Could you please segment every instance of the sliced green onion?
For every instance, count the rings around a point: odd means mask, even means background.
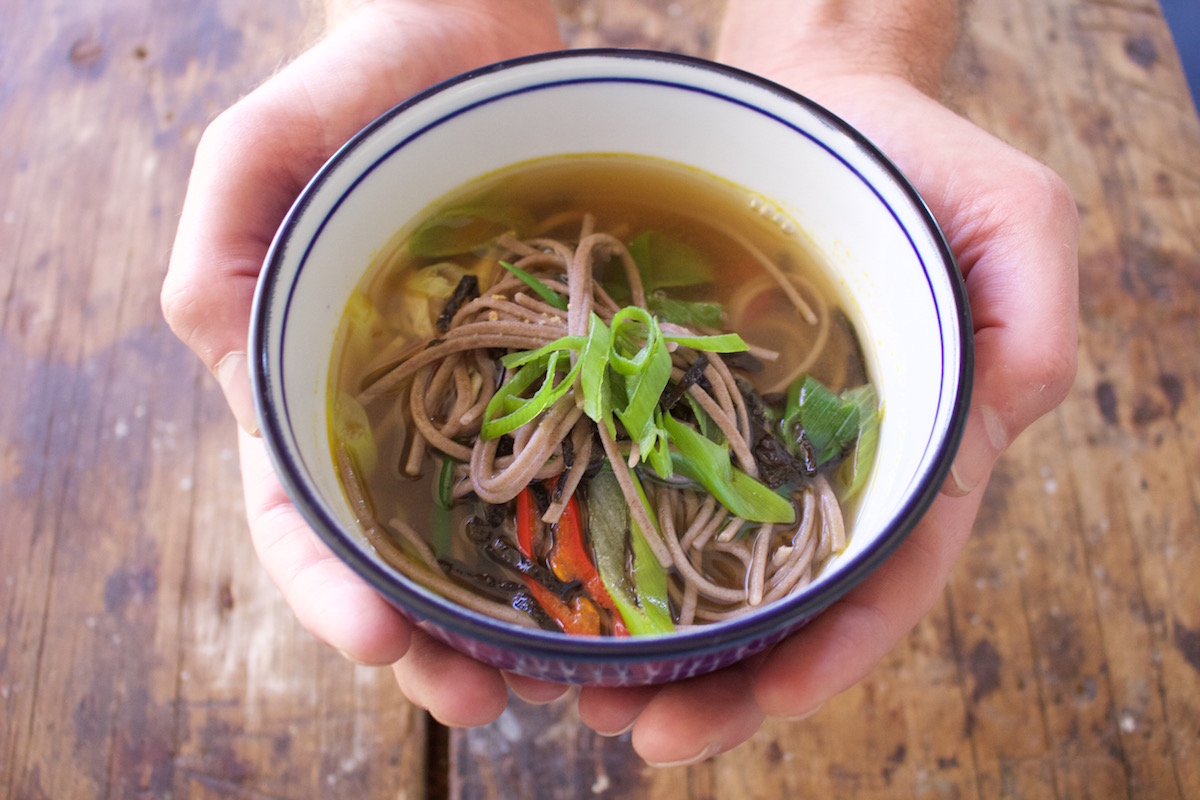
[[[555,379],[561,351],[554,351],[549,356],[546,363],[531,362],[523,366],[512,379],[499,388],[485,408],[480,435],[483,440],[490,440],[511,432],[530,422],[560,399],[573,384],[578,373],[578,363],[573,367],[565,378],[556,384]],[[543,383],[533,396],[519,403],[512,403],[512,398],[519,398],[520,393],[534,383],[538,377],[543,377]]]
[[[543,358],[556,351],[567,350],[579,350],[585,343],[585,337],[579,336],[564,336],[535,350],[512,353],[504,355],[501,359],[502,364],[507,368],[511,369]]]
[[[598,423],[604,422],[613,433],[613,425],[610,418],[612,406],[608,366],[612,339],[610,330],[595,312],[590,315],[588,337],[578,361],[580,368],[580,384],[583,395],[583,411],[589,418]]]
[[[673,467],[682,475],[700,484],[734,515],[746,521],[765,523],[791,523],[795,521],[795,509],[790,501],[774,492],[764,484],[732,465],[727,446],[715,443],[669,414],[663,414],[662,423],[676,449],[673,455]]]
[[[735,333],[701,336],[691,336],[673,335],[663,333],[663,339],[695,350],[717,353],[746,352],[750,348],[741,337]]]
[[[658,475],[664,478],[672,477],[674,470],[669,446],[670,438],[663,426],[662,418],[664,414],[660,406],[655,411],[654,426],[655,434],[653,443],[644,447],[639,444],[642,454],[642,459],[648,462]]]
[[[609,358],[610,364],[615,371],[626,376],[636,374],[645,368],[645,364],[657,347],[661,346],[662,336],[661,330],[651,314],[644,309],[634,306],[627,306],[618,311],[612,319],[611,328],[613,340]]]
[[[519,279],[547,303],[565,312],[568,308],[568,300],[553,290],[538,278],[508,262],[501,260],[500,265]]]
[[[589,482],[588,509],[589,530],[598,573],[630,632],[635,635],[669,634],[674,628],[667,597],[667,577],[640,529],[631,519],[626,501],[611,468],[605,467]],[[633,580],[626,571],[627,536],[630,542],[633,558]],[[644,498],[639,484],[639,495]]]
[[[671,371],[671,355],[660,340],[657,347],[652,351],[639,372],[626,378],[627,404],[615,412],[633,440],[638,441],[643,450],[648,450],[653,443],[652,439],[647,442],[647,437],[654,436],[654,414],[662,394],[669,382]]]

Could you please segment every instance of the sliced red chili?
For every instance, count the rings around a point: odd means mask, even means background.
[[[591,628],[593,621],[597,629],[585,631],[598,634],[599,616],[594,604],[602,606],[612,614],[614,635],[627,636],[628,631],[591,560],[583,542],[581,511],[576,498],[571,496],[557,525],[553,543],[548,556],[548,565],[560,580],[569,583],[578,581],[595,604],[582,597],[577,598],[569,605],[544,587],[527,580],[534,597],[565,632],[585,632],[577,629]],[[518,546],[527,557],[533,557],[534,533],[541,524],[539,509],[531,491],[527,486],[517,497],[517,528]]]

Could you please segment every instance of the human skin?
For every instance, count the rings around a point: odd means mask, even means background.
[[[1022,430],[1061,401],[1074,378],[1077,312],[1077,218],[1070,192],[1053,172],[947,110],[934,99],[946,58],[954,46],[959,10],[954,0],[729,0],[716,58],[775,80],[819,101],[871,137],[914,183],[943,228],[965,278],[975,328],[976,366],[972,408],[951,476],[924,519],[886,563],[807,627],[757,658],[709,675],[662,686],[629,689],[583,688],[578,697],[580,718],[599,733],[631,731],[634,750],[652,764],[686,764],[726,751],[753,735],[767,716],[803,717],[865,676],[937,601],[969,533],[994,462]],[[510,691],[532,703],[560,697],[566,687],[498,672],[441,644],[411,626],[321,544],[283,492],[254,428],[244,353],[253,288],[269,242],[288,207],[307,180],[340,143],[388,106],[436,81],[487,61],[561,46],[549,3],[531,0],[341,0],[327,6],[334,25],[316,45],[216,120],[201,141],[163,293],[164,314],[176,332],[214,372],[243,430],[239,439],[250,529],[260,560],[301,621],[313,634],[361,664],[391,664],[404,695],[448,726],[484,725],[503,712]],[[292,133],[286,138],[267,135],[282,128]]]

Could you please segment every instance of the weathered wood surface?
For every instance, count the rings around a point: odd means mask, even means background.
[[[194,146],[205,122],[303,46],[309,34],[295,0],[12,2],[0,6],[0,604],[0,794],[4,797],[736,797],[1082,797],[1179,798],[1200,796],[1200,405],[1200,132],[1167,29],[1154,0],[1024,0],[975,4],[953,71],[952,102],[978,123],[1054,167],[1069,180],[1081,209],[1082,310],[1080,376],[1066,404],[1021,438],[997,471],[974,537],[941,602],[865,681],[801,723],[772,722],[737,751],[689,769],[648,770],[631,756],[627,737],[599,738],[577,724],[569,702],[514,706],[493,726],[452,734],[443,754],[437,729],[404,702],[385,671],[352,667],[302,632],[258,567],[245,533],[232,429],[214,382],[161,323],[157,296]],[[719,0],[559,0],[564,33],[577,45],[652,46],[701,54],[711,53]]]

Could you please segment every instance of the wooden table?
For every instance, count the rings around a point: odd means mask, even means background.
[[[516,701],[493,726],[447,733],[404,702],[387,671],[351,666],[300,629],[255,561],[245,529],[233,430],[215,383],[160,319],[158,294],[195,144],[206,123],[312,37],[293,0],[9,1],[0,9],[0,530],[0,792],[5,798],[254,797],[550,798],[1007,797],[1179,798],[1200,796],[1200,250],[1200,125],[1155,0],[1016,0],[975,3],[953,70],[952,102],[971,119],[1059,170],[1075,191],[1082,216],[1082,317],[1080,375],[1066,403],[1022,437],[997,470],[974,536],[941,602],[866,680],[803,723],[770,722],[743,748],[691,769],[653,770],[633,758],[627,737],[603,739],[579,726],[569,701],[536,708]],[[720,1],[559,0],[565,32],[573,43],[653,46],[701,54],[710,53]]]

